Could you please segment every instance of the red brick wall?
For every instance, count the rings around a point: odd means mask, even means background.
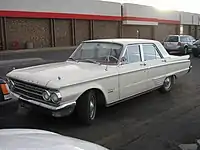
[[[71,20],[60,19],[56,19],[55,22],[55,40],[56,38],[55,42],[56,41],[55,45],[58,46],[71,46],[72,44],[72,33]]]
[[[76,41],[76,45],[80,44],[82,41],[90,39],[90,32],[89,21],[87,20],[76,20],[75,27],[75,33]]]
[[[119,22],[117,21],[94,21],[94,39],[103,38],[115,38],[119,37]]]
[[[195,27],[196,26],[192,25],[190,27],[190,35],[194,37],[195,37],[195,31],[196,33],[195,28]]]
[[[200,26],[198,26],[197,29],[197,38],[200,39]]]
[[[190,33],[189,29],[189,25],[183,25],[183,34],[184,34],[188,35]]]
[[[126,38],[138,38],[136,37],[147,39],[151,39],[153,38],[152,27],[153,26],[147,26],[131,25],[123,25],[123,37]],[[138,33],[136,32],[139,31]]]
[[[2,29],[3,31],[2,26],[2,18],[0,18],[0,52],[3,48],[3,36],[2,38],[3,34],[1,33],[3,33]]]
[[[178,34],[176,33],[177,31],[177,25],[165,24],[159,24],[159,25],[154,27],[155,29],[155,39],[161,41],[163,41],[166,37],[167,35],[174,34]]]
[[[17,18],[7,18],[6,21],[6,29],[7,35],[8,49],[12,49],[16,48],[11,44],[15,41],[17,41],[19,44],[19,48],[25,48],[26,46],[26,41],[33,42],[35,48],[44,47],[50,47],[51,45],[50,38],[49,19],[35,19]]]

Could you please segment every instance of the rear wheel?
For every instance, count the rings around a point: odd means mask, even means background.
[[[162,93],[166,93],[171,91],[172,87],[175,82],[175,77],[167,77],[164,81],[164,82],[161,88],[160,89],[161,94]]]
[[[90,90],[92,91],[89,91],[84,94],[78,99],[76,108],[78,117],[81,122],[82,123],[86,125],[90,125],[95,118],[96,114],[97,102],[97,98],[95,92],[95,91]]]
[[[197,49],[193,49],[192,52],[194,57],[198,57],[199,55],[198,50]]]

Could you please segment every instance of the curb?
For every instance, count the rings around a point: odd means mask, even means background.
[[[14,50],[0,51],[0,55],[7,55],[19,53],[30,53],[39,51],[42,52],[49,51],[53,51],[68,50],[73,50],[78,46],[73,46],[69,47],[52,47],[44,48],[30,49],[26,49]]]

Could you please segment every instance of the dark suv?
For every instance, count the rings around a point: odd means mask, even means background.
[[[163,44],[166,50],[170,53],[176,53],[187,54],[191,52],[192,50],[193,43],[196,41],[192,36],[188,35],[170,35],[164,40]]]

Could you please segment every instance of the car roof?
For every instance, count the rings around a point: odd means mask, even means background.
[[[125,45],[135,44],[138,43],[136,44],[145,43],[154,43],[158,42],[158,41],[146,39],[133,39],[129,38],[131,39],[119,38],[115,38],[117,39],[102,39],[90,40],[84,41],[85,43],[90,42],[102,42],[115,43]]]

